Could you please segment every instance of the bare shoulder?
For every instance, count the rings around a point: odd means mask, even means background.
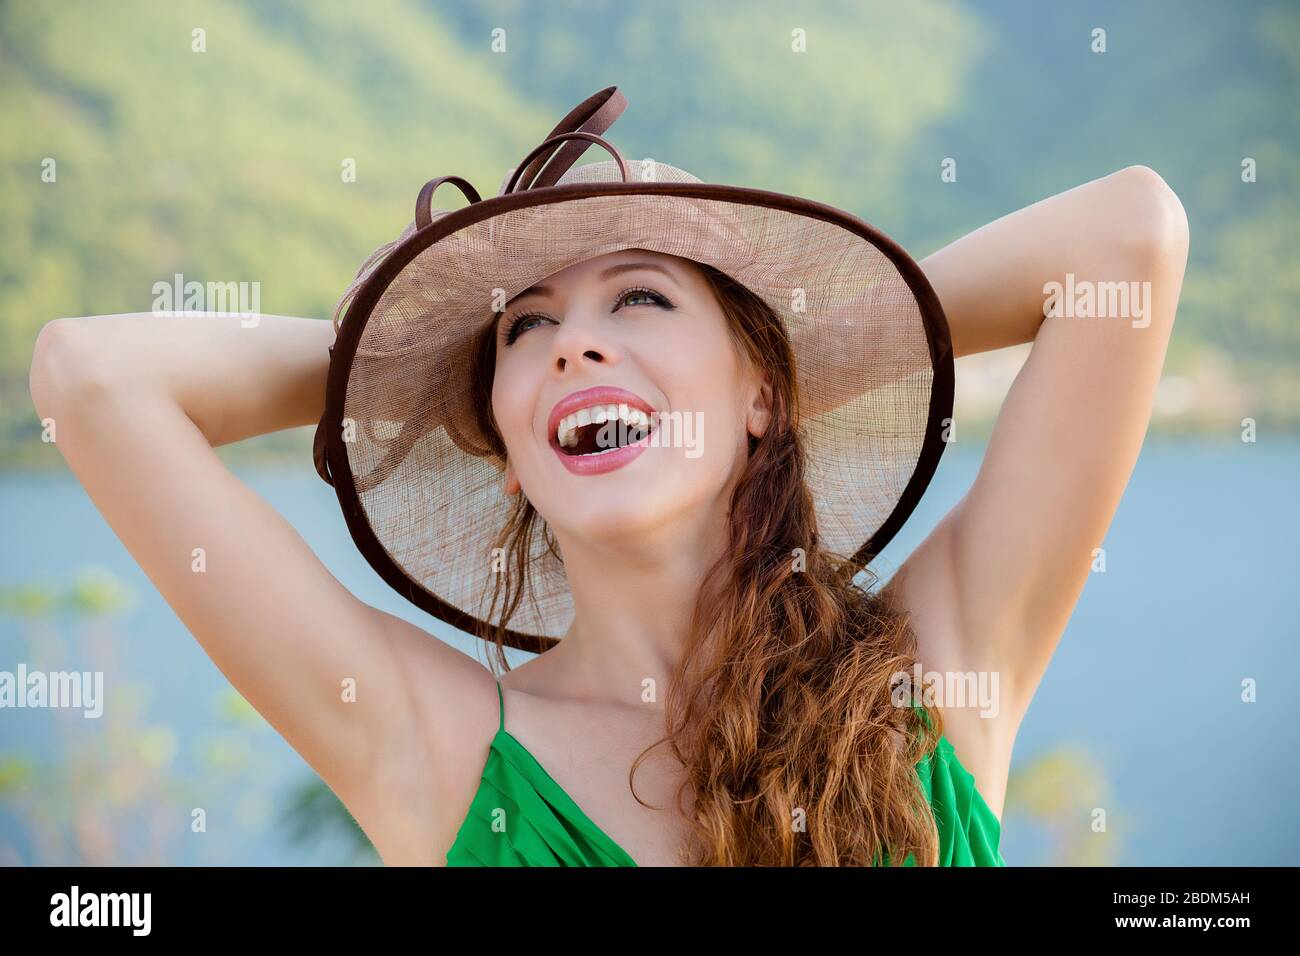
[[[374,761],[372,778],[356,787],[356,797],[344,800],[386,865],[441,865],[475,794],[499,716],[494,676],[483,664],[416,625],[381,611],[381,629],[400,671],[400,687],[409,715],[408,726],[386,742]]]

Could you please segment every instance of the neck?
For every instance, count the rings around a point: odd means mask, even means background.
[[[550,653],[555,654],[569,692],[576,696],[613,698],[623,702],[662,707],[671,674],[684,652],[696,600],[705,574],[730,541],[723,503],[704,521],[669,523],[613,541],[578,538],[556,531],[576,612],[568,632]],[[653,681],[654,698],[647,697],[647,681]]]

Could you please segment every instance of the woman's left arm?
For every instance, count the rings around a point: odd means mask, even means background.
[[[1077,601],[1138,456],[1145,435],[1179,297],[1188,251],[1188,221],[1179,199],[1157,172],[1134,165],[1011,213],[959,239],[920,262],[948,316],[956,356],[1033,341],[1031,352],[1003,404],[977,477],[971,489],[905,563],[889,586],[912,615],[918,638],[918,656],[925,669],[996,672],[999,678],[1001,734],[987,746],[1009,752],[1015,733]],[[1057,283],[1059,312],[1043,318]]]

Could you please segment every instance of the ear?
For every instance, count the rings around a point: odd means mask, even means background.
[[[505,481],[504,488],[505,493],[512,496],[518,494],[521,490],[521,486],[514,471],[513,467],[507,457],[504,472],[504,477]]]
[[[748,431],[756,437],[761,437],[769,426],[772,414],[772,389],[768,378],[765,374],[757,384],[747,413]]]

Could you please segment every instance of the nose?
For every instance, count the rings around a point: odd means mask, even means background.
[[[619,356],[618,347],[611,339],[597,307],[593,306],[575,306],[565,316],[551,340],[553,369],[558,373],[564,373],[573,366],[617,363]]]

